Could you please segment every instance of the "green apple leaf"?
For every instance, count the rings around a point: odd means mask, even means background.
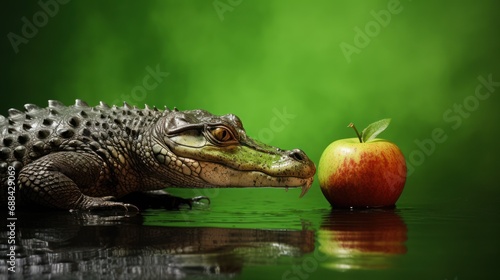
[[[361,139],[362,137],[362,142],[367,142],[375,138],[382,132],[387,128],[391,120],[390,118],[386,118],[388,119],[383,119],[373,123],[367,126],[362,132]]]

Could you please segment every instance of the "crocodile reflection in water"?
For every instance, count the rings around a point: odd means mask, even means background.
[[[17,275],[43,275],[55,277],[68,275],[99,279],[105,277],[126,278],[139,276],[144,279],[179,278],[191,275],[205,275],[220,274],[229,276],[240,273],[243,267],[257,261],[264,261],[268,264],[277,261],[276,256],[299,257],[314,250],[314,231],[305,229],[299,230],[274,230],[197,227],[169,227],[144,225],[142,216],[108,216],[101,213],[85,213],[51,212],[49,216],[45,213],[30,213],[18,218],[17,244],[22,244],[16,251]],[[7,237],[2,233],[0,243],[5,249],[7,242]]]

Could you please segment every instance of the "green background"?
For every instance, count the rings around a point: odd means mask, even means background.
[[[352,121],[361,128],[378,119],[392,117],[392,125],[380,136],[394,142],[400,147],[415,171],[410,175],[400,203],[478,198],[498,196],[498,150],[500,88],[476,106],[471,100],[467,108],[474,108],[467,118],[453,111],[450,115],[463,121],[454,131],[455,120],[445,121],[443,114],[475,93],[478,77],[492,75],[493,81],[500,81],[497,4],[493,1],[438,2],[402,1],[386,26],[371,27],[375,19],[371,12],[387,10],[391,0],[351,3],[347,1],[245,1],[221,2],[217,11],[212,1],[159,1],[127,2],[107,1],[103,4],[75,1],[59,5],[59,11],[46,22],[26,44],[20,43],[16,52],[7,35],[11,32],[22,37],[23,16],[33,22],[33,16],[43,8],[35,2],[10,4],[17,6],[2,10],[2,54],[1,111],[4,115],[9,107],[21,108],[26,102],[46,106],[47,99],[57,99],[69,105],[78,97],[93,105],[100,101],[119,104],[123,100],[139,106],[146,104],[184,109],[202,108],[217,114],[235,113],[240,117],[250,135],[282,148],[302,148],[316,163],[326,145],[334,140],[354,136],[347,124]],[[448,139],[423,156],[415,141],[429,139],[436,128],[444,129]],[[154,89],[143,91],[134,88],[141,85],[148,74],[147,67],[170,73]],[[355,46],[356,26],[363,30],[368,26],[372,36],[367,44]],[[276,110],[294,116],[276,124],[279,129],[269,132]],[[343,42],[359,50],[349,56],[350,64],[340,46]],[[306,199],[323,201],[317,184]]]
[[[394,142],[400,147],[412,169],[397,207],[418,207],[422,205],[445,205],[451,207],[476,207],[486,205],[498,205],[500,193],[498,179],[500,86],[481,89],[482,101],[475,96],[480,76],[500,83],[498,26],[500,22],[498,1],[355,1],[220,1],[73,1],[58,5],[58,10],[20,45],[12,44],[12,33],[22,37],[23,16],[33,23],[33,16],[43,8],[35,1],[24,3],[10,1],[2,10],[1,114],[5,115],[8,108],[21,108],[26,102],[46,106],[48,99],[57,99],[69,105],[78,97],[95,106],[100,101],[117,104],[124,100],[141,108],[144,104],[192,109],[203,108],[215,114],[234,113],[242,119],[248,134],[269,144],[287,149],[301,148],[317,163],[325,147],[334,140],[355,136],[347,124],[354,121],[359,129],[381,118],[392,117],[392,123],[381,136]],[[307,196],[297,201],[298,192],[251,190],[249,194],[280,200],[286,204],[328,206],[316,181]],[[144,91],[139,90],[152,68],[169,74]],[[221,190],[217,196],[242,200],[240,191]],[[429,140],[436,131],[442,131],[438,142]],[[355,51],[347,56],[341,46],[348,46]],[[280,119],[276,112],[286,112],[288,118]],[[387,15],[388,6],[393,12],[388,20]]]

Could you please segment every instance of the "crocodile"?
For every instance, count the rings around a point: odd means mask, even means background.
[[[176,207],[209,198],[203,196],[185,199],[162,192],[167,187],[204,188],[249,187],[261,187],[302,188],[301,197],[308,191],[312,184],[316,166],[301,149],[284,150],[265,144],[248,136],[240,119],[235,114],[214,115],[204,110],[185,110],[151,107],[138,108],[124,102],[123,106],[110,106],[103,102],[96,106],[91,106],[78,98],[73,105],[67,106],[57,100],[48,100],[48,107],[42,108],[32,104],[25,104],[25,110],[10,109],[7,117],[0,115],[0,176],[1,182],[0,205],[7,207],[15,205],[16,209],[26,209],[107,210],[139,211],[149,207]]]

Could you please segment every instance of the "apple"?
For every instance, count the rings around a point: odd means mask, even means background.
[[[406,180],[406,161],[401,151],[395,144],[383,139],[374,138],[389,126],[390,119],[384,119],[370,125],[359,134],[353,123],[348,125],[355,130],[358,137],[334,141],[326,148],[321,156],[318,167],[318,173],[319,183],[323,194],[334,208],[361,208],[384,207],[393,207],[403,191]]]

